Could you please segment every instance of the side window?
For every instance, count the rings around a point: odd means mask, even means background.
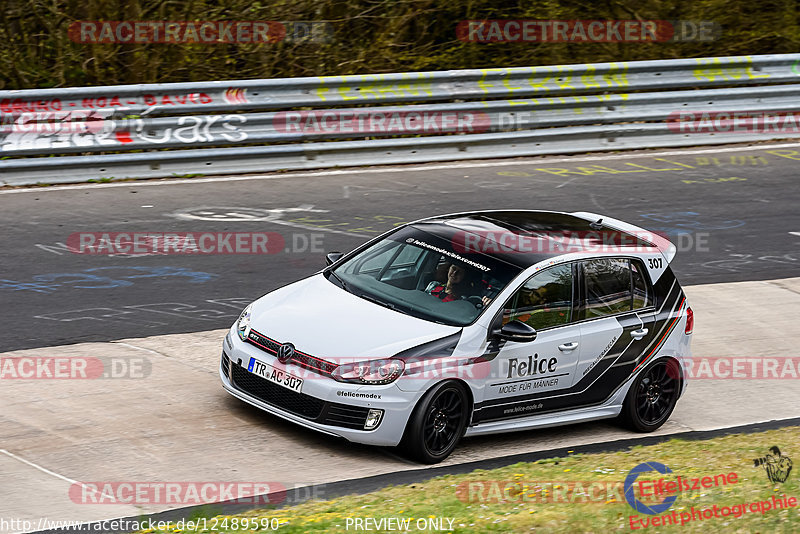
[[[590,319],[634,310],[651,305],[651,299],[643,268],[637,260],[633,260],[617,258],[591,260],[583,262],[583,272],[585,303],[583,307],[583,319]]]
[[[633,309],[638,309],[651,306],[653,305],[652,298],[652,294],[649,290],[644,267],[639,260],[631,260],[632,283],[633,289]]]
[[[526,323],[538,330],[568,323],[572,320],[572,296],[573,280],[571,263],[553,267],[535,274],[511,297],[504,307],[503,316],[503,325],[512,320],[518,320]]]

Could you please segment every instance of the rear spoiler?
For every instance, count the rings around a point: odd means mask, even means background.
[[[671,242],[663,236],[656,233],[628,223],[606,216],[589,212],[574,212],[569,214],[592,222],[601,222],[602,226],[612,229],[632,234],[640,239],[651,243],[658,248],[669,264],[677,254],[677,247]]]

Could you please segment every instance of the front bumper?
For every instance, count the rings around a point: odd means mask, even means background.
[[[299,393],[271,383],[247,370],[248,361],[253,358],[272,366],[279,365],[274,357],[249,344],[234,338],[231,344],[224,343],[219,373],[224,389],[237,398],[281,418],[329,435],[341,437],[353,442],[384,446],[396,446],[401,440],[409,417],[417,399],[417,394],[400,391],[394,384],[380,386],[365,386],[338,382],[328,377],[315,374],[291,364],[285,366],[286,371],[304,378],[303,392]],[[363,430],[363,423],[370,408],[384,410],[379,426],[372,430]]]

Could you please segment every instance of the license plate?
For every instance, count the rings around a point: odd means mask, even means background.
[[[248,367],[248,371],[269,381],[283,387],[297,392],[301,392],[303,384],[303,379],[296,377],[285,371],[281,370],[259,361],[251,357]]]

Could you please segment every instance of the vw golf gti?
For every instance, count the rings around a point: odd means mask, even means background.
[[[469,212],[432,217],[406,224],[368,242],[347,254],[330,253],[325,270],[267,294],[246,307],[223,341],[220,375],[224,388],[234,396],[272,414],[327,434],[366,444],[402,447],[404,453],[424,463],[440,462],[452,452],[462,437],[530,429],[613,417],[633,431],[648,432],[659,428],[670,416],[686,384],[683,374],[689,366],[693,313],[670,266],[677,250],[669,241],[638,227],[599,214],[520,210]]]

